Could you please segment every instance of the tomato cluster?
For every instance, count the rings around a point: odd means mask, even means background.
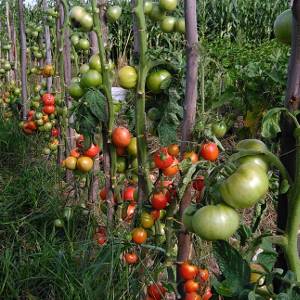
[[[163,299],[167,291],[164,286],[160,283],[153,283],[147,286],[147,295],[146,300],[159,300]]]
[[[95,144],[92,143],[87,149],[83,149],[83,143],[84,139],[83,135],[79,135],[76,141],[77,148],[72,149],[69,156],[62,162],[62,165],[66,168],[70,170],[78,170],[83,173],[87,173],[92,170],[94,163],[93,158],[94,158],[99,154],[101,150],[99,146]]]
[[[202,299],[209,300],[212,296],[211,290],[209,286],[209,273],[207,269],[203,269],[191,264],[188,262],[183,262],[179,268],[179,272],[181,277],[184,282],[183,286],[185,293],[185,300],[200,300]]]

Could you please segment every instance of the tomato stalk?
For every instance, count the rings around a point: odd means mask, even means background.
[[[142,204],[144,198],[148,198],[150,194],[152,189],[152,185],[149,176],[148,155],[146,139],[145,132],[145,91],[146,79],[149,68],[148,65],[148,60],[146,55],[147,47],[146,22],[144,12],[144,0],[137,0],[134,9],[138,31],[139,51],[138,81],[137,86],[137,92],[135,113],[136,121],[136,129],[138,152],[138,182],[139,186],[138,191],[138,211],[140,211]]]
[[[284,246],[285,254],[290,268],[295,274],[298,282],[300,279],[300,262],[298,250],[298,232],[300,225],[300,187],[298,183],[300,182],[300,150],[299,146],[296,149],[296,161],[295,180],[293,185],[288,196],[289,203],[288,210],[288,214],[286,230],[285,235],[287,239],[287,242]],[[300,145],[300,136],[299,132],[300,128],[299,127],[295,129],[295,133],[296,145],[299,145]]]
[[[112,189],[114,189],[116,185],[116,151],[114,147],[111,142],[111,137],[114,124],[114,114],[113,101],[111,89],[112,88],[111,83],[109,76],[109,68],[106,56],[103,38],[102,33],[102,27],[99,18],[96,0],[92,0],[92,7],[94,26],[94,31],[96,34],[98,39],[99,55],[101,63],[102,68],[103,84],[102,89],[107,99],[108,109],[108,115],[107,142],[109,150],[109,155],[107,155],[105,159],[110,160],[110,179],[106,177],[106,187],[108,191],[108,203],[109,207],[108,212],[108,224],[109,226],[113,218],[113,211],[114,213],[113,204],[113,196]]]

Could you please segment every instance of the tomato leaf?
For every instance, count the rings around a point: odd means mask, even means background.
[[[217,241],[213,243],[213,247],[214,255],[217,260],[220,269],[223,275],[226,279],[220,284],[215,284],[214,286],[219,294],[223,295],[222,293],[226,292],[227,294],[223,296],[228,296],[228,290],[224,290],[224,286],[227,287],[227,283],[229,284],[231,296],[229,297],[238,296],[239,294],[249,282],[250,278],[250,268],[246,260],[244,260],[237,250],[231,246],[228,242],[224,241]]]
[[[261,133],[264,138],[268,138],[270,139],[274,138],[278,135],[277,134],[281,132],[280,121],[281,113],[288,110],[287,109],[282,107],[281,107],[277,108],[274,108],[268,111],[264,116],[262,120],[262,128]]]

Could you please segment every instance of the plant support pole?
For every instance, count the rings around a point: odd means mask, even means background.
[[[182,141],[190,141],[192,138],[192,133],[195,122],[197,98],[198,63],[198,59],[199,45],[197,27],[197,5],[196,0],[185,0],[184,5],[186,29],[186,39],[187,43],[186,47],[187,61],[186,86],[186,91],[184,103],[184,117],[182,125]],[[190,234],[185,229],[182,224],[178,237],[178,250],[177,261],[182,262],[189,259],[191,248],[191,241]],[[182,222],[183,213],[186,207],[190,205],[191,201],[191,189],[189,186],[185,192],[180,204],[179,212],[180,216],[180,221]],[[181,146],[181,155],[185,152],[187,146],[185,142]],[[179,292],[183,297],[184,293],[181,283],[179,286]],[[178,283],[180,282],[179,267],[178,265],[177,272],[177,277]]]
[[[135,112],[136,124],[137,145],[138,149],[138,207],[137,212],[139,212],[142,206],[143,200],[148,198],[150,194],[152,187],[149,177],[148,155],[147,146],[145,132],[145,90],[146,79],[148,72],[148,61],[146,56],[147,46],[146,26],[146,22],[144,12],[144,0],[136,0],[136,5],[134,9],[134,12],[136,16],[137,29],[138,33],[137,37],[139,42],[139,57],[138,76],[137,91]]]

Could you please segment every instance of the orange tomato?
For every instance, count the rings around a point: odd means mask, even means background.
[[[168,152],[169,154],[174,156],[178,156],[180,151],[179,146],[178,144],[170,144],[168,147]]]
[[[141,227],[140,227],[133,229],[133,230],[131,234],[132,234],[132,239],[135,243],[140,244],[144,243],[146,241],[147,237],[147,233],[145,229]]]

